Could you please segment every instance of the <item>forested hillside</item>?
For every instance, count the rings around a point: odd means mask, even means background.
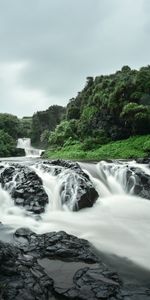
[[[57,124],[59,124],[62,119],[64,118],[65,112],[65,108],[61,106],[57,105],[51,105],[47,110],[43,111],[39,111],[34,114],[32,118],[32,128],[31,133],[32,143],[37,146],[47,147],[45,146],[47,146],[50,132],[54,130]]]
[[[109,142],[128,138],[137,135],[150,134],[150,66],[142,67],[139,71],[135,70],[131,70],[129,66],[125,66],[114,74],[102,76],[97,76],[96,78],[88,77],[84,89],[78,93],[77,97],[70,100],[67,106],[65,118],[64,119],[49,136],[49,148],[63,147],[80,143],[84,150],[94,149],[95,147],[100,146]]]
[[[125,66],[114,74],[94,77],[88,77],[85,86],[82,91],[78,93],[76,97],[70,100],[66,108],[58,105],[53,105],[44,111],[38,111],[31,117],[25,117],[21,119],[9,114],[0,114],[0,156],[18,155],[15,148],[18,137],[30,137],[34,146],[45,148],[52,150],[66,151],[74,149],[75,152],[80,151],[79,158],[82,151],[87,151],[99,149],[103,145],[116,141],[121,140],[140,135],[148,135],[144,142],[146,151],[150,152],[150,142],[149,138],[150,130],[150,66],[142,67],[139,71],[135,70],[131,70],[129,66]]]
[[[20,119],[16,116],[10,114],[4,113],[0,113],[0,156],[3,157],[21,155],[22,151],[16,148],[17,143],[17,139],[20,137],[30,137],[31,133],[31,128],[32,118],[26,117]]]
[[[0,113],[0,157],[14,156],[24,154],[23,150],[16,149],[17,143],[17,139],[27,137],[32,139],[32,144],[43,147],[43,148],[47,146],[47,144],[50,132],[55,129],[56,125],[61,121],[63,117],[66,109],[61,106],[53,105],[48,108],[48,109],[44,111],[40,111],[34,114],[33,117],[27,117],[19,118],[13,115],[5,113]]]

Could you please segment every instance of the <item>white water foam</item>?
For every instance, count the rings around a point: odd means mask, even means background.
[[[38,149],[37,149],[31,146],[31,139],[29,138],[19,138],[17,144],[17,148],[24,149],[25,151],[25,155],[28,157],[40,157],[43,151],[44,150]]]
[[[38,233],[43,233],[53,231],[63,230],[78,237],[88,239],[97,249],[111,254],[115,254],[121,257],[125,257],[142,266],[150,270],[150,262],[149,258],[150,246],[150,201],[135,196],[127,195],[124,189],[124,183],[122,183],[121,174],[117,180],[117,176],[113,177],[115,181],[115,189],[111,187],[112,181],[107,178],[103,178],[103,181],[90,175],[93,182],[98,192],[102,192],[100,197],[92,208],[83,209],[78,212],[71,212],[61,205],[59,195],[59,186],[57,178],[52,175],[45,172],[40,169],[36,171],[43,178],[43,184],[47,192],[50,201],[40,219],[38,220],[21,208],[14,205],[12,200],[6,191],[0,190],[0,219],[2,223],[10,225],[15,229],[22,226],[27,227]],[[149,172],[148,168],[144,166],[145,171]],[[100,166],[97,164],[98,174]],[[141,170],[143,170],[143,166],[140,164]],[[123,191],[121,194],[121,187]],[[119,181],[119,187],[117,188]]]

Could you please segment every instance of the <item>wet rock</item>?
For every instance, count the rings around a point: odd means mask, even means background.
[[[34,253],[39,258],[47,257],[60,259],[64,258],[68,261],[73,259],[75,261],[79,261],[81,260],[85,262],[95,263],[97,261],[97,257],[93,252],[90,247],[88,242],[86,240],[80,239],[80,241],[77,237],[70,235],[69,235],[63,231],[57,232],[59,233],[53,232],[49,233],[40,235],[35,234],[35,233],[28,229],[23,228],[19,228],[21,229],[16,230],[14,237],[15,237],[16,243],[18,243],[20,237],[25,238],[26,242],[21,244],[20,247],[25,253],[26,251],[31,254]]]
[[[61,187],[60,190],[60,195],[62,204],[65,204],[71,208],[69,209],[78,210],[86,207],[90,207],[94,204],[98,197],[98,194],[93,185],[89,177],[81,168],[78,163],[68,161],[60,160],[54,160],[52,161],[44,161],[43,164],[43,168],[46,168],[47,173],[48,172],[52,172],[52,174],[58,178],[58,181]]]
[[[150,175],[147,174],[139,168],[138,167],[136,168],[132,167],[130,168],[131,174],[128,178],[128,183],[130,187],[130,182],[132,177],[132,181],[134,181],[134,185],[133,191],[134,195],[137,195],[143,198],[148,199],[150,200]],[[134,176],[134,180],[133,179]]]
[[[136,162],[142,164],[150,164],[150,158],[140,158],[136,159]]]
[[[13,245],[0,242],[0,264],[1,268],[0,277],[0,293],[1,299],[14,300],[12,299],[19,300],[33,300],[37,299],[42,300],[48,299],[52,296],[51,289],[52,291],[53,282],[45,273],[40,265],[37,264],[33,257],[25,256],[27,255],[22,254],[18,247],[13,246]]]
[[[49,300],[66,299],[95,300],[99,299],[110,300],[133,300],[137,299],[148,300],[150,296],[150,289],[147,287],[123,283],[116,272],[112,270],[97,257],[90,245],[87,241],[68,234],[64,232],[54,232],[38,235],[28,229],[20,228],[14,233],[14,245],[0,242],[0,264],[1,268],[0,277],[0,299],[9,300],[26,300],[30,299]]]
[[[25,207],[27,210],[37,214],[44,212],[45,206],[48,202],[48,197],[43,187],[43,184],[41,179],[33,170],[26,166],[24,166],[17,164],[10,164],[10,166],[8,166],[1,172],[0,176],[0,180],[3,188],[7,190],[10,194],[14,200],[15,204],[21,206]]]
[[[57,183],[59,190],[61,202],[62,205],[67,205],[70,210],[78,210],[87,207],[92,207],[98,197],[98,194],[93,185],[89,177],[81,168],[79,164],[67,161],[59,160],[54,161],[46,161],[37,163],[37,166],[49,173],[57,178]],[[43,213],[45,209],[45,206],[48,202],[48,197],[43,187],[43,184],[41,179],[30,167],[19,164],[15,164],[11,163],[2,169],[0,176],[0,180],[3,188],[7,190],[13,198],[16,205],[23,206],[27,210],[37,214]]]
[[[15,232],[15,245],[0,243],[0,262],[1,266],[0,281],[1,293],[5,299],[11,300],[12,299],[61,299],[85,299],[110,299],[114,294],[117,300],[119,296],[121,284],[117,274],[109,270],[98,258],[93,252],[88,242],[86,241],[67,234],[64,232],[54,232],[41,235],[37,235],[30,230],[21,228]],[[21,241],[20,238],[25,240]]]

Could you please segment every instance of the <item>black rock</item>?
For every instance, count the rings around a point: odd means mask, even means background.
[[[37,299],[42,300],[48,299],[52,296],[51,289],[52,291],[53,282],[46,274],[43,270],[41,266],[37,264],[36,260],[32,256],[26,255],[21,252],[18,247],[13,246],[13,245],[0,242],[0,266],[1,270],[0,275],[0,299],[14,300],[33,300]]]
[[[115,299],[119,299],[121,284],[117,274],[108,269],[98,258],[92,251],[88,242],[67,234],[64,232],[54,232],[42,235],[38,235],[27,229],[18,229],[15,234],[15,245],[0,243],[0,263],[1,267],[0,280],[0,292],[4,299],[12,300],[13,299],[48,299],[71,299],[112,299],[112,295],[116,297]]]
[[[131,167],[130,170],[131,173],[129,174],[128,172],[128,184],[130,187],[130,181],[133,181],[133,175],[132,173],[134,173],[134,186],[133,191],[134,195],[137,195],[143,198],[148,199],[150,200],[150,175],[147,174],[139,168],[137,167],[138,168]]]
[[[27,210],[37,214],[44,212],[45,205],[48,203],[48,197],[43,187],[42,181],[41,179],[33,170],[26,166],[24,166],[17,164],[10,164],[10,166],[6,167],[1,173],[0,175],[2,187],[8,191],[14,200],[15,204],[18,205],[25,207]]]
[[[87,299],[92,300],[133,300],[137,299],[144,300],[148,300],[150,296],[150,290],[148,287],[140,286],[122,282],[116,272],[104,264],[96,254],[87,241],[68,234],[64,232],[55,232],[39,235],[28,229],[20,228],[14,233],[14,245],[0,242],[0,265],[1,269],[0,276],[0,299],[9,300],[26,300],[30,299],[33,300],[66,299],[83,300]]]
[[[90,207],[94,204],[98,197],[98,194],[93,185],[89,177],[81,168],[78,163],[73,162],[69,161],[59,160],[55,160],[51,161],[44,161],[43,164],[43,168],[48,172],[53,172],[52,174],[56,176],[58,176],[58,181],[61,187],[60,189],[60,193],[62,204],[65,204],[69,206],[74,210],[78,210],[86,207]]]
[[[144,164],[150,164],[150,158],[137,158],[136,161],[137,163]]]

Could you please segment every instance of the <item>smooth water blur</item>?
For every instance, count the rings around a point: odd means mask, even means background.
[[[60,197],[60,192],[61,180],[65,180],[65,171],[59,179],[51,173],[44,172],[42,168],[38,167],[33,162],[32,169],[36,170],[37,174],[42,178],[44,187],[49,197],[49,202],[44,213],[40,217],[34,216],[30,213],[26,212],[25,209],[15,206],[13,201],[6,191],[0,189],[0,218],[1,222],[10,226],[13,230],[19,227],[28,227],[38,233],[63,230],[69,233],[88,240],[99,250],[106,253],[114,254],[121,257],[125,257],[150,270],[150,262],[149,258],[150,246],[150,201],[131,195],[127,188],[127,184],[124,178],[126,170],[125,165],[112,165],[102,162],[96,165],[92,165],[88,166],[82,163],[81,165],[89,174],[90,178],[99,194],[99,198],[92,208],[83,209],[77,212],[71,211],[71,205],[69,208],[61,204]],[[148,173],[149,171],[148,166],[138,165],[141,169]],[[76,198],[72,196],[72,202]]]
[[[29,138],[19,138],[17,144],[17,148],[24,149],[25,153],[26,156],[29,157],[40,157],[43,151],[44,150],[38,149],[37,149],[31,146],[31,139]]]

